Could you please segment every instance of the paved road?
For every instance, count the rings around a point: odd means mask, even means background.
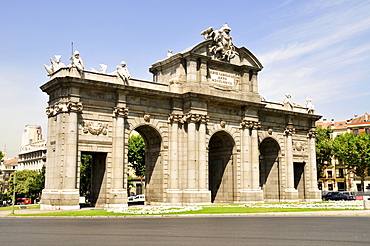
[[[209,217],[131,218],[0,218],[0,239],[1,245],[90,245],[108,246],[113,245],[328,245],[352,245],[370,245],[370,217],[258,217]]]

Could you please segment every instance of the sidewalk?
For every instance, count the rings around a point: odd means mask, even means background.
[[[297,217],[307,216],[314,217],[334,217],[370,217],[370,210],[351,210],[347,211],[346,210],[342,211],[333,211],[293,212],[266,213],[243,213],[221,214],[184,214],[178,215],[174,214],[152,215],[146,215],[124,216],[95,216],[101,218],[103,217],[108,218],[112,218],[123,217],[121,218],[130,217],[130,218],[137,217],[199,217],[260,217],[286,217],[284,216]],[[29,209],[23,209],[21,210],[15,210],[14,214],[18,215],[27,214],[49,213],[56,212],[60,212],[63,210],[51,210]],[[26,218],[22,216],[8,216],[12,213],[11,209],[6,211],[0,211],[0,218]],[[83,218],[83,216],[71,216],[71,218]],[[38,216],[26,216],[30,218],[34,218]],[[83,208],[85,210],[92,208]],[[91,215],[87,217],[92,218]]]

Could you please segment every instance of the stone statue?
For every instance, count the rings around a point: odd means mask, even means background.
[[[117,69],[116,73],[122,78],[123,82],[124,80],[127,84],[128,80],[129,82],[130,76],[129,72],[126,66],[126,62],[122,61],[120,65],[118,67],[117,65]]]
[[[291,100],[291,96],[292,97],[290,93],[287,93],[286,92],[285,97],[283,101],[284,106],[287,105],[289,105],[291,107],[295,106],[294,105]]]
[[[315,109],[314,110],[314,105],[312,103],[312,99],[307,96],[306,99],[306,104],[307,112],[310,113],[314,113]]]
[[[210,48],[210,52],[217,58],[221,59],[222,60],[229,60],[233,58],[238,53],[235,51],[235,47],[232,42],[232,38],[230,35],[231,28],[226,24],[224,24],[221,29],[217,30],[215,30],[211,27],[201,32],[201,36],[202,34],[206,40],[213,40],[213,44]]]
[[[51,64],[52,65],[48,66],[44,64],[43,65],[44,67],[48,73],[48,75],[50,75],[57,71],[61,68],[66,67],[64,63],[61,62],[61,55],[55,55],[55,62],[51,57],[50,60]]]
[[[95,69],[91,67],[91,70],[92,72],[101,73],[105,74],[107,69],[107,65],[103,64],[99,64],[100,68],[100,70],[98,71]]]
[[[100,66],[100,73],[106,73],[107,69],[107,65],[103,64],[99,64]]]
[[[82,72],[84,69],[84,64],[82,58],[81,58],[78,50],[77,49],[74,53],[74,55],[70,57],[70,59],[72,62],[70,65],[70,67],[76,67],[79,72]]]
[[[167,57],[171,57],[173,55],[173,51],[172,50],[168,50],[167,55]]]

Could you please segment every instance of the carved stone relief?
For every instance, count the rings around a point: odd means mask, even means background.
[[[102,134],[103,135],[107,135],[108,131],[108,123],[104,122],[103,122],[84,121],[83,120],[82,126],[83,124],[83,131],[85,134],[89,133],[93,135],[98,135]]]
[[[293,150],[296,151],[303,151],[301,152],[305,151],[306,147],[306,144],[304,142],[300,141],[294,141],[293,144]]]
[[[150,122],[150,120],[151,116],[149,114],[145,114],[144,117],[144,121],[148,123]]]

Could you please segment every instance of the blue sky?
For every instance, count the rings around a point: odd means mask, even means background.
[[[370,89],[370,1],[362,0],[312,0],[308,1],[286,0],[194,1],[159,0],[103,1],[24,1],[0,1],[0,83],[1,87],[0,106],[0,150],[4,150],[5,146],[9,157],[17,156],[21,143],[21,135],[25,125],[32,124],[42,125],[45,138],[47,133],[47,118],[45,113],[48,97],[39,88],[48,78],[42,64],[50,65],[49,58],[53,58],[57,54],[62,55],[62,62],[68,64],[71,53],[71,41],[80,53],[88,71],[92,67],[98,70],[101,63],[108,65],[108,72],[113,71],[122,60],[126,61],[132,78],[151,80],[151,74],[147,71],[151,64],[166,57],[168,48],[177,53],[204,40],[200,32],[211,26],[218,29],[226,22],[232,29],[231,35],[236,46],[246,46],[260,61],[265,68],[259,73],[259,90],[269,101],[282,102],[285,92],[292,94],[292,101],[304,105],[306,96],[311,98],[318,114],[327,119],[346,120],[357,114],[369,113]]]

